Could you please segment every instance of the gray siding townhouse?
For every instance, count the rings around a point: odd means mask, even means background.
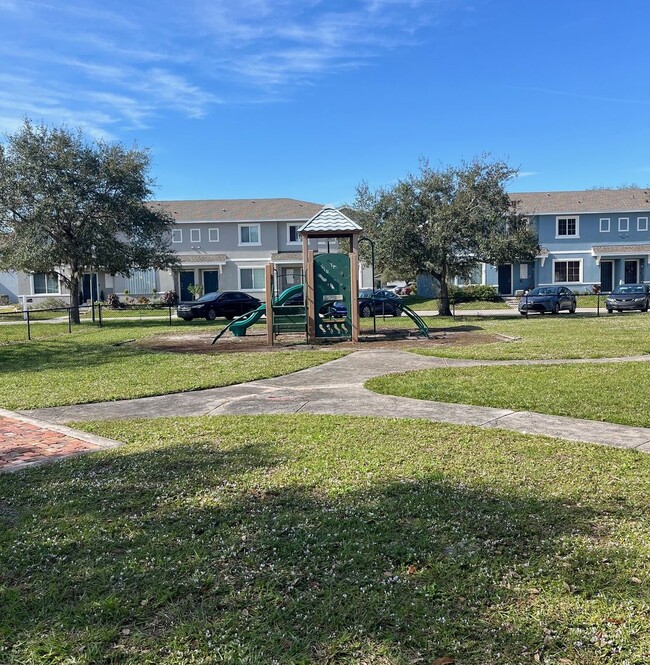
[[[285,198],[272,199],[252,199],[189,201],[159,201],[152,205],[159,205],[176,220],[170,238],[170,244],[178,256],[180,268],[174,271],[144,271],[127,278],[116,276],[112,286],[114,292],[121,293],[126,289],[132,294],[150,294],[155,287],[157,291],[176,290],[183,301],[193,299],[188,287],[193,284],[202,285],[205,293],[217,290],[241,290],[260,297],[264,292],[264,268],[269,262],[274,264],[281,285],[289,286],[302,280],[302,248],[297,229],[323,208],[321,204]]]
[[[193,299],[188,287],[193,284],[203,286],[206,292],[217,290],[241,290],[260,297],[264,292],[264,266],[270,262],[274,264],[280,285],[286,287],[302,280],[302,245],[297,230],[322,208],[322,204],[286,198],[265,199],[161,201],[151,203],[167,211],[176,220],[168,241],[178,256],[180,268],[172,271],[143,270],[134,272],[129,278],[121,275],[112,276],[101,271],[85,275],[82,286],[82,300],[101,299],[111,293],[150,297],[155,293],[176,290],[182,299]],[[8,293],[13,301],[24,295],[32,302],[49,297],[70,298],[64,286],[54,275],[21,273],[17,274],[1,273],[0,278],[0,293]]]

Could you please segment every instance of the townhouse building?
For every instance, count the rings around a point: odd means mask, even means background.
[[[604,292],[610,292],[617,284],[650,282],[648,263],[650,259],[650,190],[629,188],[625,189],[600,189],[577,191],[512,193],[511,199],[537,230],[540,248],[539,254],[533,262],[508,264],[497,266],[482,265],[470,279],[469,283],[493,285],[501,295],[512,295],[535,286],[559,285],[568,287],[577,293],[591,291],[597,285]]]
[[[297,283],[302,279],[302,246],[297,230],[323,208],[321,204],[287,198],[244,199],[161,201],[152,204],[163,208],[176,220],[168,240],[178,256],[179,269],[164,271],[149,270],[137,271],[128,277],[96,271],[83,276],[82,293],[83,300],[102,299],[111,293],[150,297],[154,294],[174,289],[183,300],[193,299],[188,287],[199,284],[207,292],[218,290],[241,290],[260,297],[264,290],[264,266],[272,262],[281,288]],[[597,284],[604,293],[621,283],[650,282],[650,192],[645,189],[629,188],[554,192],[524,192],[511,194],[511,199],[537,230],[540,250],[534,261],[496,266],[480,265],[468,283],[493,285],[503,295],[512,295],[537,285],[565,285],[577,292],[589,291]],[[63,285],[54,275],[34,273],[0,273],[0,294],[13,302],[23,295],[33,302],[48,297],[70,298]],[[366,268],[360,273],[360,287],[371,287],[370,270]],[[418,279],[421,294],[426,296],[432,285]],[[313,249],[327,251],[327,241],[322,240]]]

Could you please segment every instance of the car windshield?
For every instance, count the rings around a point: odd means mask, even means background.
[[[559,293],[559,289],[556,287],[539,287],[531,290],[528,294],[530,296],[539,296],[556,295]]]
[[[620,285],[611,293],[616,294],[627,294],[644,293],[645,289],[644,285]]]
[[[373,296],[373,291],[370,289],[359,290],[359,298],[369,298]],[[377,295],[383,295],[379,292],[375,291],[374,294]]]
[[[221,292],[212,292],[204,295],[197,299],[196,302],[200,302],[211,301],[215,299],[222,294],[219,293]]]

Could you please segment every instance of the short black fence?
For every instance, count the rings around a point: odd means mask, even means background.
[[[618,311],[618,305],[606,302],[610,293],[582,293],[562,294],[532,295],[525,293],[520,296],[507,297],[488,301],[470,300],[455,296],[444,298],[433,298],[428,301],[435,303],[434,311],[449,311],[454,316],[470,315],[489,316],[497,310],[507,311],[525,316],[529,314],[542,313],[557,314],[561,312],[576,312],[599,317],[604,313],[611,310]],[[647,302],[640,297],[639,302],[630,307],[629,303],[620,305],[620,311],[648,311]],[[406,303],[418,306],[413,299],[405,298]],[[420,302],[418,309],[423,308]]]
[[[90,322],[102,328],[106,319],[113,320],[145,319],[164,318],[171,327],[173,323],[173,315],[177,306],[172,305],[153,303],[147,304],[124,304],[115,308],[106,306],[102,303],[95,303],[91,305],[79,305],[80,320],[84,322]],[[32,341],[33,324],[62,324],[66,325],[68,332],[72,333],[75,307],[68,307],[34,308],[7,310],[0,310],[0,325],[24,325],[27,339]],[[160,314],[156,317],[152,314],[142,316],[143,311],[149,313],[155,312]]]

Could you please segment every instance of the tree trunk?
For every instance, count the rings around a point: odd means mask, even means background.
[[[71,319],[74,324],[80,324],[79,299],[79,288],[80,282],[78,274],[73,273],[69,279],[70,298],[71,314]]]
[[[447,275],[446,270],[443,270],[438,277],[440,284],[440,293],[439,316],[452,316],[451,306],[447,281]]]

